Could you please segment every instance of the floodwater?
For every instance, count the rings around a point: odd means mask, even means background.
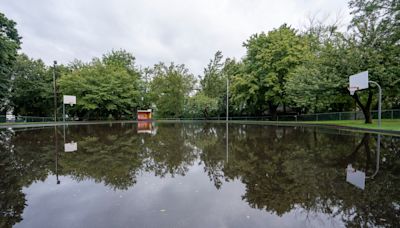
[[[40,129],[5,129],[0,131],[0,227],[152,227],[362,227],[400,227],[400,138],[311,127],[286,127],[236,124],[182,123],[115,123],[111,124],[48,127]]]

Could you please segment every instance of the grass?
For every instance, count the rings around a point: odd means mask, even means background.
[[[382,119],[381,126],[381,128],[378,127],[378,120],[374,119],[372,124],[365,124],[363,120],[346,120],[326,121],[316,121],[304,122],[306,123],[327,124],[342,126],[353,127],[361,128],[366,129],[378,129],[385,130],[400,131],[400,119],[393,119],[395,120],[387,119]]]

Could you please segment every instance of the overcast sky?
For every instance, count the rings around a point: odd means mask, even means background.
[[[99,57],[103,54],[113,49],[125,49],[134,54],[137,65],[150,66],[160,61],[168,62],[183,63],[196,75],[201,74],[209,60],[217,50],[221,50],[225,57],[241,58],[245,53],[242,43],[248,39],[251,34],[272,30],[285,22],[299,29],[304,24],[308,15],[313,15],[317,13],[322,17],[329,15],[335,18],[339,11],[344,24],[348,22],[350,18],[346,0],[200,0],[196,1],[182,0],[70,0],[0,0],[0,11],[9,18],[17,22],[17,29],[23,38],[22,51],[31,57],[43,59],[48,65],[54,60],[66,64],[76,58],[87,62],[94,57]]]

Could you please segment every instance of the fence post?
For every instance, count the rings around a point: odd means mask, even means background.
[[[339,112],[339,120],[341,120],[341,112]]]
[[[392,109],[391,111],[391,119],[393,119],[394,118],[393,111]]]
[[[318,121],[318,114],[316,114],[316,121]]]
[[[297,115],[295,115],[295,120],[297,123]]]

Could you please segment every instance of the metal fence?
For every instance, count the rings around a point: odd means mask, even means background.
[[[233,116],[229,117],[229,120],[238,120],[261,121],[318,121],[341,120],[363,120],[364,116],[362,112],[358,111],[356,112],[341,112],[321,113],[313,114],[291,115],[278,115],[276,119],[269,115],[261,116]],[[15,116],[15,119],[9,119],[7,120],[5,114],[0,117],[0,123],[9,122],[53,122],[55,117],[44,117],[22,116]],[[400,119],[400,109],[394,109],[392,110],[382,110],[382,119]],[[222,116],[218,117],[212,117],[206,118],[202,117],[192,118],[157,118],[155,119],[162,120],[222,120],[220,121],[226,120],[226,117]],[[86,120],[92,121],[107,120],[113,120],[105,117],[103,118],[91,118]],[[373,110],[375,111],[371,111],[372,117],[377,120],[378,116],[378,111]],[[119,120],[134,120],[137,118],[125,116]],[[66,121],[83,120],[81,119],[77,119],[67,118]],[[62,121],[62,118],[58,117],[57,121]]]
[[[271,115],[259,116],[230,116],[228,120],[239,120],[262,121],[318,121],[341,120],[364,120],[364,114],[360,111],[354,111],[352,112],[340,112],[320,113],[312,114],[290,115],[278,115],[275,119]],[[382,119],[400,119],[400,109],[394,109],[392,110],[382,110]],[[210,117],[206,118],[202,117],[186,118],[155,118],[161,120],[226,120],[225,115],[220,117]],[[378,111],[375,110],[371,111],[372,119],[378,119]]]
[[[277,120],[282,121],[319,121],[342,120],[362,120],[364,119],[364,115],[361,111],[353,112],[343,112],[321,113],[314,114],[292,115],[281,115],[277,117]],[[381,118],[384,119],[400,119],[400,109],[396,109],[398,110],[382,110],[382,114]],[[375,111],[371,111],[371,114],[373,119],[377,119],[378,117],[378,111],[374,110]]]
[[[9,122],[50,122],[54,121],[54,117],[43,117],[25,116],[16,116],[12,118],[7,119],[6,116],[2,115],[1,117],[0,115],[0,123]]]

